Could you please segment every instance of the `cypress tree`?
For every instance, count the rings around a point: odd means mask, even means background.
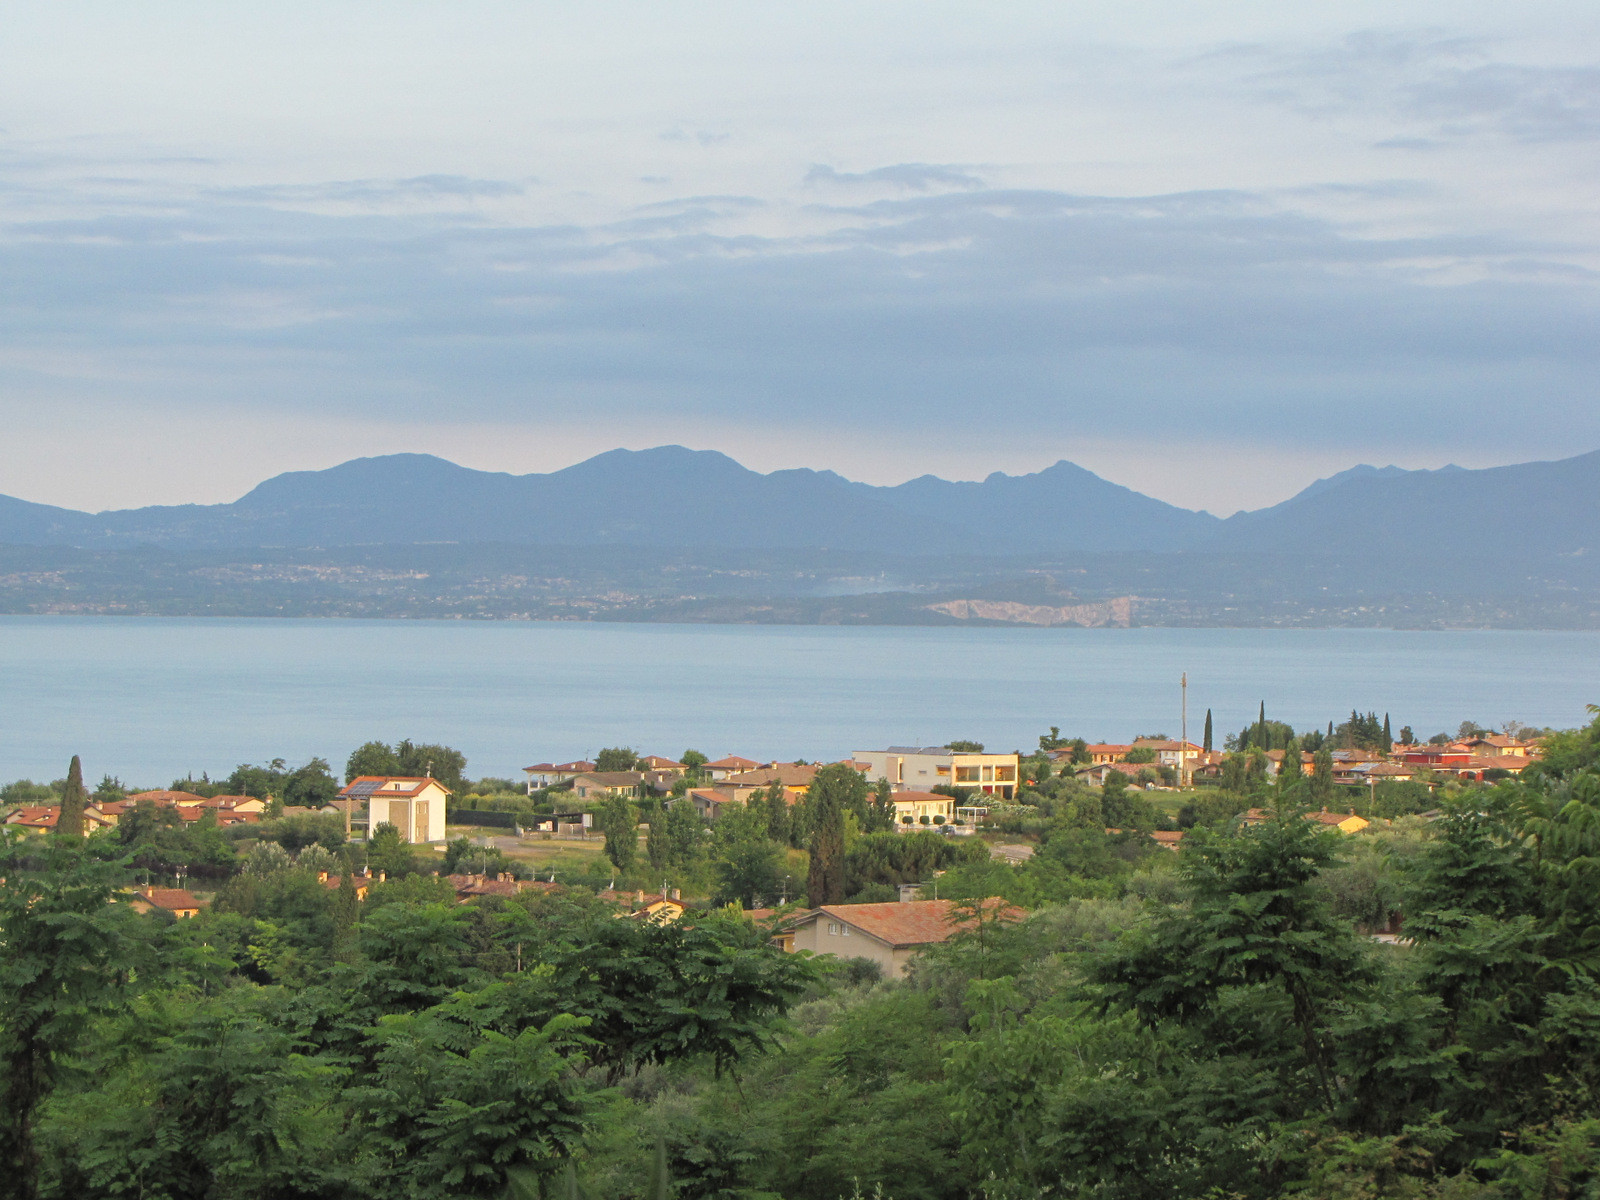
[[[336,961],[345,963],[354,962],[358,956],[358,936],[356,927],[359,920],[359,899],[350,866],[346,860],[335,899],[333,913],[332,953]]]
[[[1388,753],[1392,749],[1393,741],[1391,730],[1390,715],[1386,712],[1383,723],[1382,734],[1382,749],[1384,753]]]
[[[84,812],[87,802],[87,794],[84,786],[80,758],[75,754],[71,760],[61,802],[56,828],[57,832],[80,838],[84,836],[85,828]]]
[[[1312,801],[1325,804],[1333,795],[1333,782],[1332,777],[1333,763],[1331,747],[1325,744],[1314,756],[1313,772],[1309,781]]]
[[[845,813],[855,785],[865,792],[865,784],[860,775],[849,765],[834,764],[819,771],[809,791],[812,827],[809,847],[808,892],[811,907],[835,903],[844,899],[844,848]]]
[[[1253,740],[1254,744],[1264,751],[1271,748],[1264,715],[1264,700],[1260,705],[1256,734]]]
[[[1284,756],[1279,775],[1280,782],[1286,782],[1299,779],[1303,775],[1301,760],[1301,747],[1298,739],[1290,737],[1284,749]]]
[[[1213,750],[1213,724],[1212,711],[1208,707],[1205,717],[1203,739],[1203,750],[1208,753]]]

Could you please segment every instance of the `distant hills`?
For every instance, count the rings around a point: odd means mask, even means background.
[[[1448,467],[1436,471],[1359,467],[1313,484],[1283,504],[1223,519],[1156,501],[1065,461],[1029,476],[992,475],[980,482],[950,482],[928,475],[891,488],[851,482],[832,472],[799,469],[760,474],[719,453],[667,446],[643,451],[615,450],[552,473],[519,475],[471,470],[430,455],[404,454],[354,460],[326,470],[280,474],[229,504],[150,507],[90,514],[0,496],[0,544],[98,549],[147,545],[176,549],[389,546],[441,543],[736,550],[814,549],[905,556],[1015,556],[1033,553],[1318,553],[1505,555],[1529,559],[1600,552],[1600,451],[1558,461],[1476,470]]]

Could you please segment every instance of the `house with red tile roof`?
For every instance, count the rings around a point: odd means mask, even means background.
[[[946,900],[915,900],[911,901],[848,905],[826,905],[798,917],[792,925],[793,949],[848,958],[866,958],[879,964],[886,979],[903,976],[912,957],[926,946],[939,944],[973,926],[973,918],[957,909],[957,902]],[[1009,922],[1020,920],[1026,913],[996,897],[983,902],[987,919]]]
[[[207,798],[190,792],[165,789],[154,790],[131,794],[125,797],[126,802],[135,804],[145,801],[151,802],[159,807],[189,807],[204,804]]]
[[[657,755],[647,755],[639,758],[637,768],[642,771],[653,771],[674,772],[680,774],[687,770],[685,764],[676,760]]]
[[[762,763],[735,755],[731,755],[722,759],[706,763],[701,769],[711,780],[723,780],[732,775],[754,770],[761,767]]]
[[[21,806],[10,813],[5,819],[5,824],[24,832],[42,834],[56,829],[60,811],[59,806]],[[112,827],[116,823],[109,819],[95,806],[89,804],[84,811],[84,834],[91,833],[98,829]]]
[[[142,913],[158,911],[179,919],[191,919],[198,916],[202,906],[198,899],[185,889],[173,888],[141,887],[134,892],[131,903],[135,910]]]
[[[451,792],[432,777],[390,777],[362,776],[351,781],[338,793],[341,799],[349,801],[365,801],[368,807],[368,829],[375,832],[381,824],[390,824],[399,831],[403,840],[415,844],[444,842],[446,838],[446,803]]]
[[[563,763],[539,763],[523,768],[527,777],[527,790],[530,795],[535,790],[553,786],[566,782],[581,774],[596,770],[596,763],[581,760]]]

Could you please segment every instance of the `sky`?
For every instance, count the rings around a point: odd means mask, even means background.
[[[428,451],[483,470],[549,471],[611,448],[677,443],[725,452],[759,471],[810,465],[874,483],[1035,471],[1064,458],[1166,501],[1221,513],[1271,504],[1350,464],[1490,466],[1599,449],[1600,5],[1568,2],[1102,2],[512,3],[91,2],[8,0],[0,65],[0,493],[82,509],[232,500],[269,475],[388,452]]]

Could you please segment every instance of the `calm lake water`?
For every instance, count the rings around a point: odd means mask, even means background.
[[[1197,741],[1207,706],[1215,711],[1217,739],[1253,720],[1262,699],[1270,715],[1302,729],[1369,708],[1428,735],[1470,718],[1491,725],[1510,719],[1569,728],[1585,721],[1584,704],[1600,700],[1600,634],[1551,632],[1409,632],[1346,630],[848,628],[471,622],[0,617],[0,778],[58,779],[77,752],[92,782],[107,772],[144,786],[160,786],[191,771],[227,774],[236,763],[323,756],[340,768],[351,749],[369,739],[445,741],[467,753],[470,773],[513,776],[531,762],[589,757],[608,744],[674,756],[690,746],[716,757],[835,759],[859,749],[972,737],[1000,750],[1031,747],[1050,724],[1091,739],[1125,740],[1139,733],[1179,732],[1179,673],[1188,671],[1190,733]]]

